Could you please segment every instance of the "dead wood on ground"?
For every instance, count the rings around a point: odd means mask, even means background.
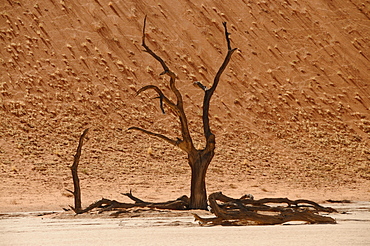
[[[75,213],[80,214],[88,212],[96,208],[99,209],[99,213],[107,211],[116,211],[128,209],[136,207],[137,208],[163,209],[176,210],[185,210],[189,208],[189,199],[186,195],[182,196],[175,200],[171,200],[166,202],[152,203],[154,202],[146,202],[132,195],[131,191],[128,193],[120,193],[126,196],[133,200],[136,203],[124,203],[113,200],[103,198],[100,200],[93,203],[84,209]]]
[[[202,225],[226,225],[230,226],[241,225],[268,225],[281,224],[292,221],[303,221],[312,224],[334,224],[337,222],[332,218],[318,214],[323,212],[327,213],[338,212],[330,207],[324,207],[312,201],[303,199],[295,200],[290,200],[287,198],[265,198],[258,200],[254,200],[253,196],[249,195],[242,196],[239,200],[225,196],[220,192],[210,194],[208,199],[211,210],[217,217],[211,218],[202,218],[194,213],[195,219]],[[187,210],[192,209],[190,198],[185,195],[175,200],[156,203],[144,201],[134,196],[131,191],[128,193],[121,193],[135,202],[133,203],[124,203],[113,200],[103,198],[93,203],[84,209],[82,209],[81,202],[81,193],[78,172],[78,165],[82,150],[83,141],[88,131],[86,128],[80,137],[79,142],[71,169],[74,187],[74,191],[69,190],[74,196],[75,207],[69,206],[76,214],[86,213],[95,209],[99,209],[99,213],[106,211],[116,211],[115,215],[125,212],[131,208],[161,209],[178,210]],[[272,204],[278,204],[278,206],[269,206]],[[286,204],[286,206],[281,205]]]
[[[202,225],[207,225],[211,226],[216,225],[234,226],[239,225],[270,225],[281,224],[292,221],[302,221],[311,224],[335,224],[336,222],[333,218],[321,215],[318,213],[328,213],[337,212],[334,208],[324,207],[310,200],[290,200],[286,198],[266,198],[258,200],[251,198],[243,197],[239,199],[230,198],[224,195],[220,192],[216,193],[212,193],[209,197],[209,202],[213,213],[217,216],[213,218],[202,218],[198,215],[194,214],[196,220]],[[271,204],[278,204],[278,206],[271,206]],[[286,207],[282,205],[286,203]]]

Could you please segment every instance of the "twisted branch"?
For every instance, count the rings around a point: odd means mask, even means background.
[[[146,86],[142,88],[138,91],[138,94],[145,90],[152,89],[156,91],[159,95],[160,102],[160,106],[163,113],[164,113],[163,102],[171,108],[176,114],[179,117],[181,126],[182,140],[180,139],[177,141],[172,140],[160,134],[158,134],[139,128],[129,128],[139,130],[150,135],[158,137],[172,144],[180,147],[180,148],[188,153],[195,149],[193,143],[188,127],[188,123],[187,118],[184,111],[182,95],[181,94],[175,85],[176,77],[175,73],[169,69],[164,60],[153,51],[150,48],[146,43],[145,34],[147,16],[145,16],[142,34],[142,45],[145,49],[144,51],[148,53],[159,62],[162,66],[164,70],[160,75],[168,75],[170,78],[170,88],[175,95],[177,100],[176,104],[169,100],[157,86],[151,85]]]
[[[312,224],[335,224],[336,222],[334,218],[320,215],[319,212],[323,212],[327,213],[336,212],[336,210],[329,207],[323,207],[313,201],[305,200],[297,200],[293,201],[286,198],[267,198],[258,200],[248,199],[234,199],[226,196],[219,192],[209,195],[209,200],[212,211],[217,217],[211,218],[202,218],[198,215],[194,215],[201,225],[269,225],[282,224],[291,221],[303,221]],[[270,206],[265,203],[285,203],[289,206]],[[222,202],[222,204],[217,203],[217,201]],[[245,205],[247,204],[252,204],[249,206]]]
[[[162,135],[139,128],[129,128],[132,129],[139,130],[150,135],[158,137],[174,145],[178,146],[183,150],[189,154],[196,151],[189,131],[187,118],[184,111],[182,96],[175,84],[176,76],[174,72],[170,70],[164,60],[153,51],[150,48],[146,43],[145,35],[147,15],[146,17],[145,15],[142,33],[142,45],[147,53],[148,53],[161,64],[164,71],[160,74],[162,75],[167,74],[170,78],[170,88],[175,95],[177,100],[176,103],[172,102],[169,98],[165,96],[161,89],[156,86],[152,85],[145,86],[140,89],[137,94],[150,89],[156,91],[160,100],[160,108],[164,114],[164,110],[163,103],[170,107],[180,119],[182,138],[176,141]],[[204,133],[206,140],[206,151],[213,151],[215,147],[215,137],[210,128],[209,119],[209,108],[211,98],[218,85],[221,76],[228,64],[236,48],[231,48],[230,37],[229,39],[230,32],[228,34],[226,22],[222,22],[224,26],[228,52],[215,77],[211,88],[207,88],[199,82],[195,82],[194,84],[202,89],[205,93],[203,103],[203,123]]]

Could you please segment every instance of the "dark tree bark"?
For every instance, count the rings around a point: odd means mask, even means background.
[[[172,139],[161,134],[156,133],[137,127],[132,127],[128,130],[137,130],[161,139],[171,144],[180,148],[188,154],[188,163],[191,168],[191,184],[190,207],[192,209],[207,209],[207,196],[205,179],[208,167],[214,155],[215,145],[215,136],[211,131],[209,121],[209,106],[211,98],[218,85],[221,76],[228,64],[232,55],[236,48],[232,49],[230,43],[229,34],[227,30],[226,22],[223,23],[227,45],[227,54],[215,77],[211,88],[207,88],[199,82],[193,83],[198,86],[204,91],[203,108],[203,127],[206,144],[205,148],[199,150],[195,148],[189,131],[187,118],[183,106],[183,101],[182,96],[175,84],[176,76],[174,72],[170,70],[164,61],[146,45],[145,40],[146,17],[145,16],[142,37],[142,45],[147,53],[148,53],[160,63],[164,70],[160,75],[166,75],[170,77],[170,88],[176,97],[176,102],[174,102],[164,95],[160,88],[154,85],[148,85],[140,89],[137,94],[150,89],[156,92],[160,101],[160,107],[163,113],[165,112],[164,108],[164,104],[168,107],[179,117],[181,129],[182,138]]]
[[[76,152],[74,156],[74,161],[70,169],[71,169],[74,187],[74,191],[68,190],[66,190],[70,192],[73,194],[74,198],[74,207],[70,207],[77,213],[78,213],[82,210],[81,201],[81,196],[80,183],[78,175],[78,167],[82,149],[84,139],[87,134],[89,129],[85,129],[80,137],[78,146]]]

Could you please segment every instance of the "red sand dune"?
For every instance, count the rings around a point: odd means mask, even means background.
[[[238,48],[222,78],[211,103],[211,125],[217,140],[216,155],[207,174],[208,192],[222,190],[225,194],[239,196],[245,193],[252,193],[263,196],[282,196],[321,199],[345,199],[370,200],[370,1],[280,0],[199,1],[131,0],[120,1],[94,0],[70,1],[66,0],[21,1],[6,0],[0,5],[0,173],[1,177],[0,210],[52,209],[71,203],[71,199],[65,189],[73,187],[69,167],[72,163],[79,136],[85,128],[90,127],[89,140],[84,147],[80,167],[83,202],[88,203],[103,196],[120,200],[120,193],[132,189],[137,196],[153,200],[174,198],[189,192],[190,174],[185,154],[161,141],[126,129],[131,126],[140,126],[174,137],[179,136],[179,121],[169,112],[162,114],[154,93],[148,92],[136,97],[136,91],[147,84],[155,84],[171,97],[167,77],[158,75],[162,72],[160,64],[141,49],[141,34],[144,16],[148,15],[147,37],[149,46],[161,56],[179,77],[177,85],[183,94],[190,126],[197,146],[202,147],[201,113],[202,91],[191,84],[195,81],[210,84],[226,53],[222,22],[227,21],[233,47]]]

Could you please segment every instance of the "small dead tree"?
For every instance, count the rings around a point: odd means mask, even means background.
[[[81,196],[80,181],[78,175],[78,167],[83,145],[84,139],[85,138],[87,134],[89,129],[88,128],[84,130],[79,139],[79,143],[77,148],[76,153],[74,156],[74,161],[71,167],[70,166],[74,186],[74,190],[72,191],[68,189],[66,190],[73,194],[74,198],[74,207],[70,206],[72,210],[76,212],[76,213],[80,213],[82,211],[81,200]]]
[[[175,85],[176,77],[175,73],[168,67],[163,59],[155,53],[146,45],[145,38],[146,17],[145,16],[142,34],[142,45],[147,53],[148,53],[161,64],[164,70],[160,75],[165,75],[169,76],[170,80],[169,82],[170,88],[176,97],[176,102],[173,101],[166,97],[160,88],[154,85],[147,85],[138,90],[137,94],[149,90],[154,90],[158,95],[160,102],[160,107],[163,113],[165,112],[164,108],[164,104],[172,110],[180,120],[182,138],[172,139],[161,134],[152,132],[138,127],[132,127],[128,130],[137,130],[161,139],[172,145],[179,147],[182,150],[188,154],[188,163],[191,169],[191,191],[189,208],[194,209],[207,209],[207,197],[205,179],[208,167],[214,155],[215,145],[215,136],[210,129],[209,116],[209,109],[210,101],[219,83],[220,77],[227,66],[236,48],[231,48],[229,36],[230,35],[227,30],[226,22],[223,23],[227,45],[227,54],[214,79],[212,86],[208,88],[199,82],[195,82],[195,84],[204,91],[203,108],[202,121],[203,119],[203,128],[206,145],[204,149],[196,149],[190,134],[187,117],[184,111],[182,95]]]

